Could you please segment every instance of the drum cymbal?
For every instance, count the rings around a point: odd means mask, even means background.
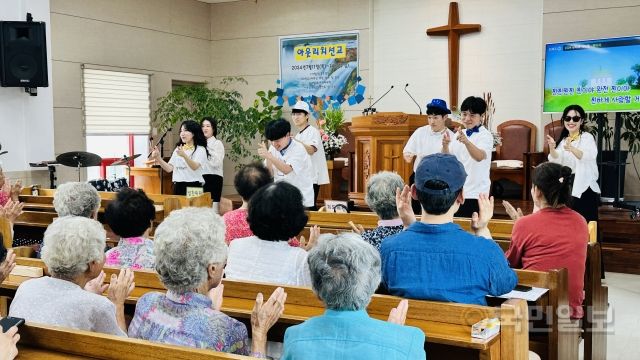
[[[136,155],[129,156],[125,156],[122,158],[112,163],[111,165],[126,165],[131,161],[142,155],[140,154],[134,154]]]
[[[101,164],[102,158],[95,154],[89,152],[77,151],[73,151],[58,155],[56,158],[57,162],[63,165],[71,167],[83,167],[98,166]]]

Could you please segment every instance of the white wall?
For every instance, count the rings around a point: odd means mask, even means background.
[[[45,184],[46,171],[37,171],[32,175],[30,171],[29,162],[54,159],[53,128],[53,88],[51,72],[51,41],[49,0],[12,0],[2,2],[2,9],[0,13],[0,20],[9,21],[25,21],[27,12],[32,13],[34,21],[43,21],[47,24],[46,28],[49,84],[48,88],[38,88],[38,96],[32,97],[25,93],[23,88],[0,88],[0,143],[9,153],[0,157],[4,169],[8,174],[9,178],[22,179],[25,184],[42,180],[41,184]]]
[[[469,95],[482,96],[482,92],[491,91],[496,107],[495,119],[492,125],[493,129],[501,122],[512,119],[525,119],[539,126],[542,88],[541,76],[542,0],[458,0],[460,23],[479,23],[482,27],[480,32],[461,36],[459,69],[458,106]],[[396,87],[375,107],[380,111],[401,111],[415,113],[419,110],[402,89],[406,83],[410,83],[409,89],[423,109],[430,98],[443,98],[449,103],[448,72],[448,41],[446,37],[434,37],[425,35],[428,28],[446,25],[448,21],[449,1],[441,0],[426,1],[422,0],[373,0],[373,56],[372,67],[375,97],[382,95],[392,84]]]

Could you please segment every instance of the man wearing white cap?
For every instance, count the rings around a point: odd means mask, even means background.
[[[298,101],[292,108],[292,119],[295,125],[298,128],[298,132],[293,139],[303,145],[307,153],[311,158],[313,177],[313,184],[314,196],[312,209],[317,210],[316,203],[320,185],[329,184],[329,178],[327,165],[324,154],[324,150],[320,133],[317,129],[309,124],[309,105],[303,101]]]

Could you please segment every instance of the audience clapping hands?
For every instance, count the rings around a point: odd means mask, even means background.
[[[489,222],[493,216],[494,206],[494,200],[493,196],[489,196],[481,193],[478,198],[479,212],[473,212],[471,220],[471,227],[476,233],[476,235],[481,236],[488,238],[492,238],[487,226]]]
[[[14,223],[17,218],[22,214],[24,204],[13,200],[9,200],[4,206],[0,206],[0,217],[6,218],[10,223]]]
[[[407,185],[405,185],[401,192],[400,188],[396,190],[396,201],[397,211],[405,227],[409,226],[416,221],[416,218],[411,205],[411,201],[412,197],[411,192],[411,188]]]
[[[85,290],[96,294],[101,295],[108,289],[109,285],[110,284],[103,284],[106,275],[104,271],[101,271],[99,275],[95,278],[87,282],[84,287]]]
[[[0,283],[6,279],[14,268],[16,264],[15,261],[16,256],[13,251],[12,249],[8,249],[7,252],[5,259],[1,264],[0,262]]]

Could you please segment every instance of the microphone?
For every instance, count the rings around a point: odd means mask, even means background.
[[[422,115],[422,112],[421,107],[411,94],[407,91],[407,87],[409,86],[409,83],[406,83],[404,90],[407,94],[413,101],[416,105],[417,107],[418,105],[420,115]]]
[[[372,104],[371,104],[369,108],[364,109],[363,112],[364,115],[368,115],[369,112],[374,113],[376,112],[376,109],[372,107],[377,103],[389,93],[394,87],[394,85],[391,85],[390,89],[388,90],[379,98]]]

